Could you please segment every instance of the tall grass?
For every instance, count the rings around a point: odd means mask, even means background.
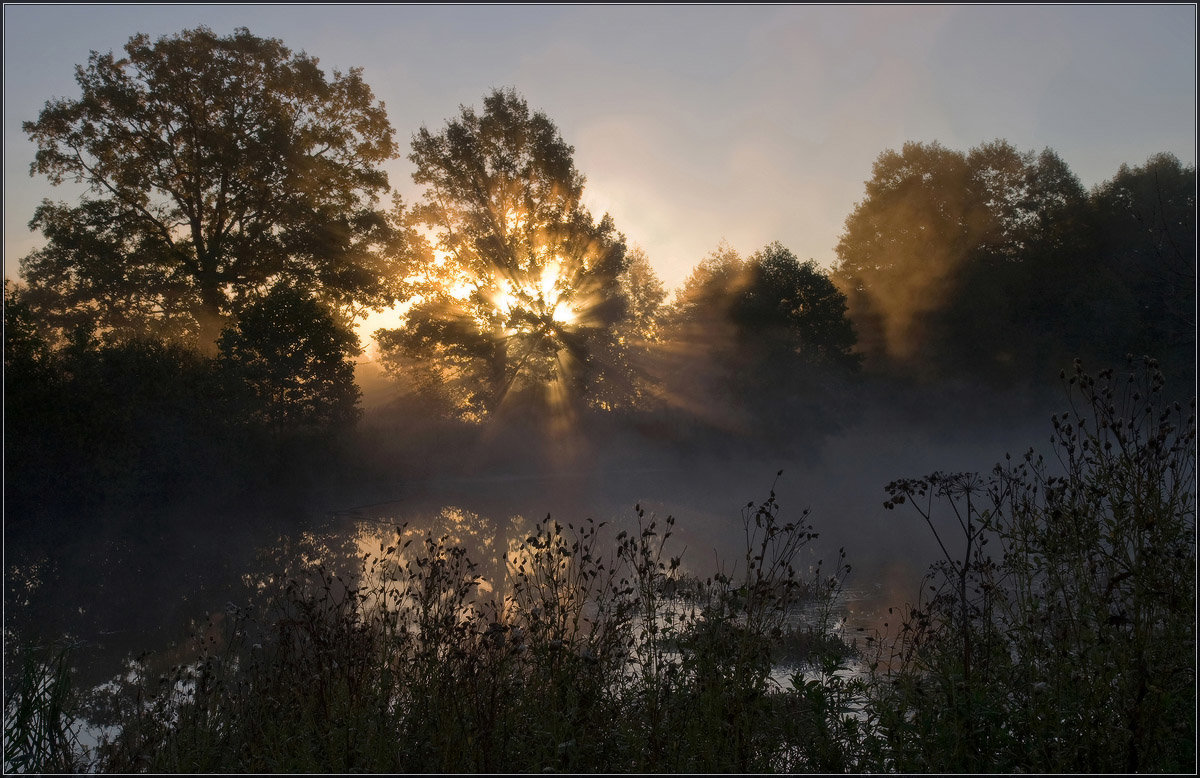
[[[16,644],[16,636],[6,633],[6,662],[3,735],[4,739],[4,771],[21,773],[70,772],[80,767],[82,750],[78,745],[76,712],[77,704],[71,679],[71,656],[73,645],[65,643],[47,646]]]
[[[1195,760],[1195,663],[1196,467],[1195,410],[1163,399],[1163,377],[1149,360],[1121,375],[1109,369],[1092,378],[1077,364],[1068,378],[1070,410],[1053,418],[1051,461],[1030,451],[1019,461],[1008,458],[989,475],[936,473],[925,478],[891,483],[888,507],[908,503],[936,535],[946,556],[930,570],[922,597],[905,611],[901,628],[879,663],[873,691],[890,767],[906,771],[1065,772],[1192,772]]]
[[[835,597],[846,570],[809,572],[801,554],[817,537],[806,514],[785,523],[773,493],[766,502],[744,509],[745,553],[737,566],[704,581],[685,574],[681,556],[672,550],[674,519],[649,517],[638,508],[635,529],[619,532],[589,520],[578,527],[548,518],[509,544],[504,581],[487,581],[464,549],[432,535],[414,538],[403,526],[378,554],[364,554],[359,577],[334,572],[321,551],[306,549],[315,566],[286,568],[260,581],[252,607],[230,610],[218,635],[208,634],[199,662],[152,679],[145,673],[120,692],[127,702],[122,732],[98,750],[102,769],[174,772],[279,771],[467,772],[523,771],[763,771],[797,766],[824,768],[813,755],[799,756],[795,715],[838,717],[840,709],[812,705],[810,693],[772,680],[771,670],[787,644],[842,658],[848,653],[838,640],[800,639],[821,627],[796,620],[798,604]]]

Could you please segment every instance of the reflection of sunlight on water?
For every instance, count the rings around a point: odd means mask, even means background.
[[[616,542],[607,534],[593,546],[582,543],[584,527],[551,531],[561,525],[549,520],[534,524],[517,515],[497,521],[461,507],[448,505],[407,521],[400,516],[357,517],[321,532],[305,532],[281,539],[264,554],[261,567],[243,578],[252,590],[270,595],[286,580],[327,581],[332,573],[338,582],[335,597],[352,596],[351,605],[367,622],[381,617],[420,640],[412,621],[420,583],[413,570],[427,571],[430,553],[441,554],[447,563],[452,549],[460,547],[476,566],[469,570],[480,578],[468,598],[445,600],[455,610],[442,610],[457,624],[471,626],[462,634],[467,640],[501,638],[520,649],[537,645],[568,647],[585,660],[596,660],[594,648],[609,639],[601,629],[628,630],[629,652],[622,660],[622,672],[631,679],[639,673],[648,641],[644,611],[631,612],[618,624],[593,598],[604,590],[579,576],[579,566],[589,558],[583,553],[562,556],[549,551],[575,545],[604,557],[607,564],[616,560]],[[824,605],[803,599],[790,607],[784,629],[828,634],[846,641],[875,625],[875,606],[882,596],[878,586],[869,590],[843,590],[836,600]],[[785,692],[807,681],[829,682],[830,677],[847,683],[865,677],[864,663],[851,656],[841,659],[834,670],[803,660],[781,659],[770,667],[768,685]],[[654,617],[659,635],[682,639],[702,616],[702,601],[676,593],[674,586],[660,594]],[[195,685],[185,677],[196,668],[194,654],[170,656],[171,664],[186,676],[165,687],[174,704],[166,706],[173,711],[194,693]],[[117,732],[83,720],[80,741],[91,749]],[[120,685],[133,683],[130,666],[124,676],[96,689],[113,695]],[[682,661],[681,649],[664,642],[658,649],[661,658]],[[140,672],[158,673],[139,661]],[[554,611],[561,623],[551,621],[548,611]],[[519,589],[536,580],[538,588]]]
[[[495,522],[471,511],[454,506],[445,506],[421,526],[382,520],[358,520],[351,532],[350,537],[359,568],[352,573],[358,575],[361,585],[390,587],[394,591],[396,574],[411,558],[411,549],[419,549],[424,538],[428,537],[441,541],[448,547],[463,547],[468,558],[479,566],[481,580],[478,589],[481,594],[493,594],[503,584],[506,556],[515,552],[524,538],[522,531],[526,523],[522,517],[514,516],[502,523]]]

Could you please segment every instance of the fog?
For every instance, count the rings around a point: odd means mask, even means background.
[[[851,423],[779,453],[725,434],[708,436],[711,447],[684,446],[657,431],[592,416],[559,440],[525,426],[452,424],[414,407],[414,398],[369,394],[365,400],[370,409],[338,456],[350,464],[229,502],[215,483],[209,499],[128,513],[124,532],[105,535],[83,521],[64,520],[80,530],[62,538],[41,560],[24,560],[10,552],[8,562],[35,568],[37,585],[29,604],[31,622],[48,634],[59,629],[87,641],[109,664],[127,652],[156,649],[165,642],[185,640],[188,626],[242,597],[241,578],[257,569],[256,554],[304,532],[347,537],[362,522],[439,531],[430,522],[450,506],[481,517],[474,538],[507,532],[515,516],[531,523],[548,515],[565,524],[594,519],[619,528],[632,526],[638,504],[650,515],[677,519],[672,548],[688,571],[704,578],[722,565],[727,572],[744,555],[742,513],[748,502],[762,503],[774,489],[784,520],[795,520],[807,508],[819,538],[811,547],[811,562],[832,563],[842,547],[852,568],[847,587],[872,594],[880,606],[911,601],[926,566],[938,557],[936,542],[916,514],[883,509],[886,483],[935,471],[987,471],[1008,452],[1017,454],[1047,438],[1048,416],[1020,398],[942,390],[925,396],[866,403]],[[10,521],[10,536],[23,525]]]

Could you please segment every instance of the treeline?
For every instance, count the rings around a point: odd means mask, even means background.
[[[81,494],[211,483],[209,466],[237,470],[240,461],[262,464],[262,440],[299,435],[335,437],[359,416],[352,364],[360,349],[352,324],[367,311],[405,305],[402,324],[374,333],[384,366],[418,401],[396,410],[474,424],[498,417],[538,423],[554,435],[590,419],[629,425],[681,443],[750,440],[785,449],[835,428],[873,393],[922,395],[943,384],[981,391],[1038,391],[1078,356],[1090,364],[1113,364],[1129,353],[1152,355],[1176,385],[1190,390],[1194,375],[1195,169],[1163,153],[1087,192],[1056,153],[1021,152],[1000,140],[963,152],[918,142],[881,154],[841,237],[831,272],[774,242],[746,256],[722,244],[670,298],[643,251],[629,246],[608,215],[596,220],[581,203],[585,179],[554,124],[512,91],[497,90],[435,131],[421,127],[408,154],[425,193],[417,204],[379,204],[390,189],[381,165],[399,153],[388,117],[357,70],[325,76],[315,59],[241,30],[226,38],[200,28],[152,42],[143,34],[130,39],[124,60],[96,52],[77,75],[82,97],[52,101],[24,129],[39,148],[31,173],[88,184],[78,204],[43,202],[31,221],[47,243],[20,261],[24,285],[5,283],[6,471],[18,506],[29,506],[65,473]]]
[[[221,333],[215,355],[207,356],[194,349],[147,338],[104,343],[90,326],[76,327],[65,342],[52,348],[42,336],[30,308],[6,281],[5,332],[5,410],[6,528],[19,537],[37,519],[100,515],[134,505],[151,506],[207,497],[214,507],[267,488],[279,495],[302,488],[314,470],[329,469],[340,436],[360,417],[350,355],[358,353],[357,339],[314,301],[285,288],[273,290]]]
[[[1195,359],[1195,170],[1168,154],[1154,155],[1141,167],[1122,165],[1115,177],[1088,192],[1054,151],[1020,153],[1006,141],[994,141],[962,153],[934,144],[908,143],[900,152],[886,151],[877,160],[863,200],[849,217],[837,249],[836,279],[846,293],[862,351],[875,366],[938,379],[969,377],[989,382],[1024,384],[1043,382],[1079,356],[1092,363],[1116,364],[1128,353],[1155,355],[1175,377],[1190,379]]]

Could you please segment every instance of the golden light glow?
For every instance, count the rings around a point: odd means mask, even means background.
[[[561,264],[557,261],[553,261],[546,264],[542,271],[539,285],[542,299],[546,301],[557,300],[558,296],[558,286],[562,269]]]
[[[425,306],[419,315],[437,317],[453,332],[462,332],[471,346],[460,349],[433,347],[435,359],[425,363],[425,370],[437,372],[426,381],[466,419],[479,421],[499,411],[516,411],[532,402],[540,404],[553,438],[565,442],[576,422],[579,380],[591,356],[590,329],[607,325],[602,303],[609,293],[589,270],[595,266],[605,245],[532,224],[533,217],[511,205],[515,200],[501,192],[494,213],[504,245],[500,254],[482,251],[459,236],[443,235],[432,261],[420,269],[412,285]]]
[[[578,315],[566,301],[559,301],[555,307],[552,314],[553,320],[562,324],[570,325],[575,323],[578,319]]]

